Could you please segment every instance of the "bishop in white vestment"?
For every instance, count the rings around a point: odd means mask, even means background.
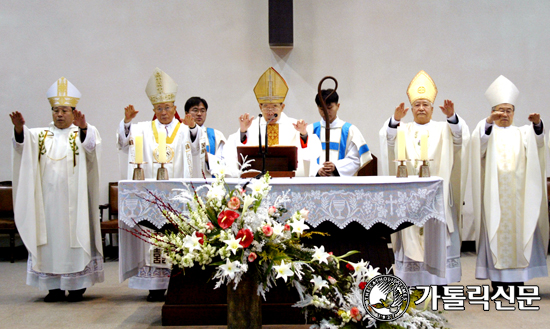
[[[368,146],[363,136],[357,127],[340,119],[337,115],[340,106],[338,93],[331,89],[321,90],[321,92],[327,106],[328,117],[330,133],[329,154],[329,159],[325,159],[326,155],[325,131],[326,127],[326,120],[321,101],[316,94],[315,101],[322,119],[319,121],[307,126],[308,135],[313,133],[321,140],[322,150],[317,159],[311,164],[310,176],[352,176],[357,175],[358,171],[366,165],[372,160],[372,156]]]
[[[208,111],[208,104],[205,99],[198,97],[190,97],[185,104],[185,113],[191,115],[195,121],[196,124],[201,128],[203,136],[205,136],[206,141],[205,160],[202,164],[202,169],[206,177],[211,177],[213,172],[215,172],[216,168],[224,165],[223,151],[226,140],[222,132],[216,129],[206,126],[205,123]]]
[[[147,85],[146,92],[153,106],[154,116],[152,121],[131,123],[138,113],[131,104],[125,108],[125,117],[120,123],[117,135],[117,145],[119,149],[121,170],[123,179],[132,179],[135,162],[141,162],[144,169],[145,178],[155,178],[160,167],[159,162],[165,162],[164,166],[167,170],[169,178],[199,178],[203,177],[200,164],[204,162],[205,143],[201,132],[190,115],[186,115],[182,123],[178,118],[176,108],[174,104],[177,92],[177,85],[173,79],[160,69],[156,68]],[[154,263],[158,258],[152,257],[154,248],[149,244],[135,237],[124,229],[130,229],[125,223],[118,223],[123,229],[119,230],[120,244],[119,276],[121,282],[129,278],[129,288],[149,290],[148,301],[162,301],[169,282],[171,266],[163,263]]]
[[[62,77],[51,86],[47,93],[51,105],[53,121],[48,127],[27,129],[22,113],[14,112],[10,114],[14,126],[13,179],[14,208],[15,220],[20,235],[29,253],[27,272],[27,284],[49,292],[44,301],[51,302],[65,300],[65,290],[69,290],[68,301],[80,301],[86,288],[104,280],[101,237],[98,217],[99,195],[98,188],[99,180],[98,149],[101,142],[100,136],[96,128],[86,122],[85,115],[75,109],[81,94],[68,80]]]
[[[412,226],[392,235],[392,243],[395,255],[395,274],[404,280],[409,286],[422,285],[443,285],[460,281],[461,276],[459,223],[461,216],[467,173],[468,154],[466,150],[469,140],[469,131],[467,125],[455,112],[453,102],[444,100],[444,106],[440,106],[442,113],[447,117],[447,122],[432,121],[433,106],[437,93],[437,88],[430,76],[422,70],[411,82],[407,92],[412,108],[414,123],[400,123],[408,111],[403,102],[397,107],[393,116],[384,125],[380,131],[381,155],[381,175],[395,175],[397,165],[393,160],[398,158],[398,146],[396,142],[397,127],[404,130],[405,140],[404,157],[413,161],[407,162],[408,175],[417,175],[421,163],[421,153],[420,140],[423,135],[427,135],[427,157],[434,160],[429,162],[431,175],[442,177],[444,181],[444,194],[446,218],[446,238],[439,241],[440,247],[433,250],[424,250],[424,239],[436,239],[430,235],[430,231],[416,226]],[[439,264],[444,264],[445,271],[438,271],[424,260],[429,252],[433,258],[439,259]]]
[[[473,193],[476,229],[477,262],[476,267],[476,279],[491,279],[494,290],[498,287],[518,286],[533,278],[548,276],[546,257],[548,248],[548,207],[546,191],[546,161],[543,124],[538,113],[531,113],[527,118],[532,124],[520,127],[513,125],[516,100],[519,92],[514,84],[503,76],[499,76],[485,93],[492,106],[492,113],[478,124],[472,136],[472,155]]]
[[[268,137],[268,146],[280,145],[289,146],[296,146],[298,151],[298,163],[295,176],[309,176],[311,161],[319,154],[321,147],[318,137],[307,133],[307,124],[302,120],[296,120],[283,113],[285,106],[284,101],[289,88],[280,74],[271,67],[263,73],[254,89],[255,94],[261,111],[261,117],[257,118],[247,113],[239,117],[240,128],[237,132],[229,136],[224,153],[224,157],[228,170],[229,175],[236,176],[238,172],[237,163],[238,159],[237,146],[257,146],[259,135],[264,145],[266,130]]]

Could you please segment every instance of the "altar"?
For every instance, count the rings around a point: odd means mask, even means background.
[[[285,205],[289,215],[303,208],[309,209],[309,230],[328,232],[331,236],[315,238],[310,243],[314,245],[324,245],[326,250],[338,255],[351,250],[359,250],[361,254],[353,255],[353,261],[365,259],[384,273],[384,268],[390,268],[393,261],[392,254],[387,247],[390,233],[412,224],[423,227],[430,232],[432,238],[426,240],[425,250],[431,250],[447,235],[443,199],[443,181],[440,177],[422,178],[415,177],[403,178],[376,176],[357,177],[273,178],[270,183],[272,190],[264,201],[271,204],[285,193],[290,199]],[[193,268],[183,275],[174,271],[171,279],[166,302],[163,308],[163,325],[223,325],[226,315],[224,289],[212,290],[213,284],[206,283],[211,272]],[[213,179],[180,179],[165,181],[148,180],[142,181],[119,181],[119,220],[122,226],[131,228],[145,221],[152,227],[161,228],[165,223],[165,219],[156,207],[147,202],[152,193],[165,200],[169,200],[178,194],[180,189],[195,188],[210,183]],[[282,285],[268,294],[262,309],[265,324],[304,323],[298,308],[291,308],[292,303],[298,299]],[[425,262],[438,273],[445,273],[445,263],[427,252]],[[127,264],[121,263],[121,278],[130,276],[136,270]],[[245,185],[249,179],[226,179],[228,186]],[[131,246],[121,238],[120,256]],[[175,201],[170,204],[178,210],[184,211],[184,205]],[[121,231],[121,236],[130,234]],[[279,316],[283,311],[284,317]]]

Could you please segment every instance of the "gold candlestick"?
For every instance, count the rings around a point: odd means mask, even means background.
[[[403,160],[393,160],[396,162],[400,162],[400,164],[399,166],[398,164],[396,177],[399,178],[407,178],[408,176],[408,172],[407,167],[404,162],[411,161],[407,159]]]
[[[138,167],[134,168],[133,175],[133,180],[143,180],[145,179],[144,174],[144,169],[142,168],[141,167],[142,164],[146,164],[146,162],[137,163],[133,162],[129,162],[132,164],[138,165],[136,166]]]
[[[166,164],[161,162],[160,164],[161,166],[157,171],[157,180],[169,180],[168,171],[164,166]]]
[[[433,161],[433,159],[428,159],[426,160],[420,160],[424,162],[423,163],[420,168],[419,174],[419,178],[420,177],[428,178],[431,177],[430,172],[429,165],[429,161]]]

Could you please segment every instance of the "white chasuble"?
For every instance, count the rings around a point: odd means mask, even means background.
[[[311,125],[308,125],[308,133],[316,135],[320,140],[322,148],[322,152],[318,156],[314,163],[310,172],[310,176],[315,176],[325,161],[330,161],[334,163],[338,171],[340,176],[353,176],[373,159],[368,146],[363,136],[357,127],[336,117],[329,127],[330,131],[329,156],[328,160],[325,159],[326,153],[325,132],[326,122],[322,120]]]
[[[469,141],[469,130],[463,119],[457,116],[461,124],[454,128],[457,132],[452,131],[449,123],[432,121],[424,125],[420,125],[414,122],[410,123],[400,123],[405,131],[405,148],[406,158],[412,160],[406,163],[409,175],[417,175],[421,164],[420,137],[425,131],[428,135],[428,152],[430,171],[431,175],[443,178],[443,183],[445,206],[446,238],[438,242],[440,246],[433,250],[425,250],[425,239],[432,239],[423,227],[412,226],[392,235],[392,242],[394,249],[396,261],[396,272],[408,285],[429,284],[446,284],[459,281],[461,276],[460,261],[460,221],[468,170],[468,155],[467,148]],[[396,129],[388,129],[389,119],[380,130],[381,156],[380,167],[382,175],[396,175],[397,162],[392,161],[397,158],[397,151],[395,133]],[[436,273],[433,267],[428,262],[446,264],[446,273]],[[428,254],[430,259],[426,259]]]
[[[23,241],[29,251],[33,274],[43,273],[54,275],[82,272],[94,262],[92,274],[95,278],[89,280],[85,287],[103,281],[101,237],[98,217],[99,177],[97,148],[101,141],[97,130],[89,124],[85,142],[81,144],[78,127],[74,126],[64,129],[59,129],[52,125],[48,128],[24,129],[24,140],[22,144],[14,143],[14,208],[16,223]],[[50,282],[46,288],[51,289],[59,288],[59,282],[55,283]]]
[[[146,179],[155,179],[160,165],[158,161],[158,131],[162,129],[167,130],[166,151],[166,158],[169,162],[165,164],[170,179],[179,178],[203,178],[202,170],[205,159],[206,145],[206,136],[202,133],[202,129],[197,129],[197,136],[192,143],[189,128],[175,119],[168,125],[163,125],[157,120],[134,123],[130,124],[130,134],[126,135],[124,120],[120,122],[117,134],[117,144],[120,151],[119,155],[122,179],[132,179],[133,169],[137,166],[129,162],[135,162],[135,136],[143,135],[143,159],[146,163],[142,165]],[[149,244],[140,240],[125,230],[133,230],[124,223],[120,222],[119,237],[120,241],[119,278],[120,283],[130,278],[129,288],[150,290],[167,289],[171,269],[148,266],[151,255],[151,249]]]
[[[511,126],[504,128],[493,125],[491,135],[485,135],[485,120],[481,120],[474,132],[472,144],[472,162],[474,211],[476,227],[476,244],[478,248],[478,259],[475,277],[508,282],[526,281],[534,277],[547,275],[545,258],[548,247],[548,215],[545,174],[545,148],[538,145],[532,125],[520,127]],[[484,147],[481,137],[489,138]]]

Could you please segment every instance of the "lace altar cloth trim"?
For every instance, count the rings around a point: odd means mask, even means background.
[[[310,211],[308,225],[315,227],[328,220],[342,229],[352,222],[357,222],[369,230],[375,223],[382,223],[394,229],[406,221],[422,227],[427,220],[432,219],[445,222],[445,213],[443,199],[443,180],[438,177],[423,179],[415,177],[409,178],[375,177],[320,178],[271,179],[272,190],[264,201],[271,205],[276,198],[288,192],[289,201],[284,204],[290,214],[305,207]],[[146,200],[151,198],[149,191],[166,201],[180,193],[176,190],[185,188],[184,182],[191,182],[195,188],[213,180],[195,180],[147,181],[119,181],[119,219],[131,227],[142,221],[148,221],[159,228],[166,222],[159,209]],[[230,187],[247,182],[240,179],[227,179],[226,181]],[[170,204],[176,209],[183,210],[183,204],[174,201]],[[202,189],[199,194],[206,194],[207,189]]]

